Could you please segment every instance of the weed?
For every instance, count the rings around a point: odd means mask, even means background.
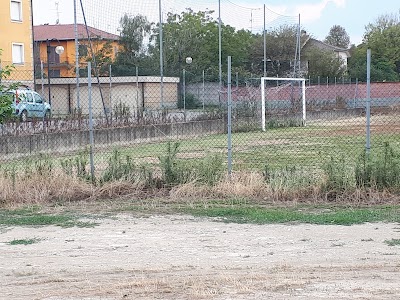
[[[73,177],[75,176],[86,181],[91,181],[91,176],[88,170],[89,153],[90,152],[86,149],[80,152],[79,152],[77,156],[75,157],[64,159],[60,161],[61,167],[65,174]]]
[[[385,142],[383,152],[377,151],[373,154],[367,154],[364,152],[360,155],[356,165],[355,172],[356,183],[358,187],[375,187],[379,190],[382,190],[386,188],[396,189],[400,188],[400,154],[395,152],[388,142]]]
[[[17,210],[0,210],[0,225],[11,226],[45,226],[52,225],[64,227],[92,227],[97,225],[97,223],[91,222],[86,222],[80,221],[78,217],[73,215],[65,214],[56,214],[58,215],[44,214],[39,212],[33,208]]]
[[[389,240],[385,240],[384,242],[389,246],[400,246],[400,239],[393,239]]]
[[[354,179],[353,172],[348,163],[345,159],[343,155],[341,158],[337,159],[333,157],[330,157],[330,160],[322,166],[322,168],[325,174],[326,179],[323,185],[323,190],[330,192],[338,192],[340,193],[354,186],[353,177]]]
[[[345,225],[360,224],[368,222],[376,222],[381,221],[398,222],[400,217],[396,208],[352,208],[354,209],[343,208],[316,214],[312,211],[307,211],[303,209],[301,211],[295,208],[279,208],[269,209],[261,207],[242,206],[230,207],[225,207],[213,206],[206,209],[200,207],[196,208],[188,209],[186,211],[196,216],[203,216],[214,217],[226,222],[263,224],[295,222],[315,224],[338,225]]]
[[[162,180],[168,185],[174,185],[178,183],[177,157],[176,158],[180,144],[176,142],[172,145],[170,141],[167,144],[166,154],[163,156],[159,156],[160,165],[162,172]],[[185,176],[180,176],[183,177]]]
[[[37,243],[41,240],[37,238],[32,238],[34,239],[15,239],[9,242],[8,244],[11,245],[30,245],[36,243]]]
[[[292,190],[309,187],[316,184],[316,180],[311,172],[307,172],[300,167],[292,166],[287,166],[275,168],[271,168],[267,163],[264,168],[263,176],[265,181],[270,187],[272,191],[285,190]]]

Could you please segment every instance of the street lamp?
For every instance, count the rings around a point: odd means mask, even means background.
[[[51,106],[51,95],[50,78],[51,78],[50,71],[50,59],[51,47],[50,42],[52,41],[48,39],[46,40],[47,50],[47,67],[48,85],[48,101]],[[59,55],[61,55],[64,51],[64,47],[60,45],[58,45],[57,47],[56,45],[55,52]]]
[[[186,70],[184,67],[183,72],[183,104],[184,116],[186,122]],[[186,57],[185,62],[186,60],[186,64],[190,65],[192,62],[192,57]]]

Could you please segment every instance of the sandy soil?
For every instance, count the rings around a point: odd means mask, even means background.
[[[351,226],[291,225],[272,225],[228,224],[184,216],[158,216],[143,218],[123,214],[112,218],[96,220],[100,223],[95,228],[27,227],[0,228],[0,299],[52,299],[175,299],[400,299],[400,246],[389,246],[383,241],[400,238],[400,224],[368,224]],[[28,239],[33,237],[39,239],[37,243],[29,245],[9,245],[13,239]]]

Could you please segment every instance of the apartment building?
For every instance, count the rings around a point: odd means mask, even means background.
[[[52,25],[47,24],[34,26],[34,60],[38,71],[43,65],[43,73],[47,74],[49,69],[51,78],[64,77],[75,77],[75,71],[76,52],[75,41],[75,29],[74,24],[58,24]],[[91,50],[97,56],[100,52],[104,57],[106,56],[114,60],[119,50],[119,36],[88,26],[81,24],[77,24],[77,32],[79,43],[79,62],[80,68],[86,68],[86,62],[92,57]],[[62,46],[65,51],[59,55],[55,52],[56,46]],[[89,48],[89,35],[92,49]]]
[[[8,79],[14,81],[19,81],[28,85],[32,85],[34,73],[33,56],[32,18],[32,6],[31,0],[0,0],[0,49],[2,50],[1,61],[1,66],[9,65],[13,65],[15,68],[11,75]]]

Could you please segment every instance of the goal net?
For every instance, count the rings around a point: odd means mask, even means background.
[[[305,87],[305,78],[288,78],[266,77],[261,77],[261,114],[262,130],[265,131],[267,127],[268,122],[285,122],[290,125],[305,126],[306,124],[306,110]]]

